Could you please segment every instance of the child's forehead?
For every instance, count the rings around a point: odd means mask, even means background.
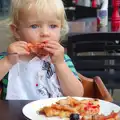
[[[35,6],[33,5],[28,9],[21,9],[19,13],[19,19],[23,20],[23,19],[31,22],[32,21],[46,21],[44,20],[53,22],[57,21],[61,21],[62,17],[61,19],[61,15],[54,10],[53,9],[43,8],[44,9],[35,8]]]
[[[61,23],[61,19],[58,18],[56,14],[52,13],[54,14],[50,13],[52,14],[43,13],[45,12],[41,13],[38,14],[37,12],[32,11],[30,12],[31,11],[27,12],[29,11],[25,12],[23,14],[23,11],[20,15],[20,20],[23,21],[31,23],[36,22],[34,23],[38,22],[36,23],[47,22],[52,23],[56,22],[57,23]]]

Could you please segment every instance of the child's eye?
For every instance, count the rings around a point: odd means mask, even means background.
[[[35,24],[30,26],[30,27],[34,29],[38,28],[40,26]]]
[[[56,28],[58,26],[56,25],[50,25],[50,28]]]

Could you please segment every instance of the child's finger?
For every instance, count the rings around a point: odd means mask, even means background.
[[[30,42],[29,44],[28,42],[27,47],[32,47],[33,46]]]
[[[27,45],[28,43],[24,41],[19,41],[15,43],[18,45]]]
[[[59,49],[59,46],[57,46],[54,44],[50,44],[48,43],[45,47],[49,48],[58,49]]]
[[[21,51],[17,53],[19,54],[17,55],[29,55],[31,53],[26,51]]]
[[[18,47],[23,49],[28,52],[31,50],[28,48],[28,46],[21,44],[22,45],[18,45]]]
[[[47,45],[48,44],[61,45],[56,41],[48,41]]]
[[[26,55],[31,53],[28,51],[23,47],[18,47],[17,50],[19,52],[16,52],[20,55]]]
[[[25,48],[27,47],[27,44],[15,44],[15,46]]]
[[[43,44],[38,44],[37,48],[38,47],[39,48],[43,48],[47,45]]]
[[[26,45],[18,45],[23,48],[28,48],[28,46]]]
[[[26,48],[25,46],[26,51],[30,52],[32,50],[30,48],[26,46]]]
[[[55,50],[56,49],[45,47],[44,49],[49,52],[49,53],[54,54]]]
[[[28,43],[25,48],[28,52],[31,52],[31,48],[33,48],[33,45],[30,43]]]

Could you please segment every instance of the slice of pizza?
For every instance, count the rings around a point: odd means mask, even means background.
[[[57,116],[59,116],[60,110],[49,107],[43,107],[39,112],[40,114],[44,114],[48,117]]]
[[[48,117],[58,116],[62,118],[70,117],[71,114],[76,112],[75,111],[75,110],[71,108],[68,106],[62,106],[55,104],[54,104],[51,106],[45,107],[40,110],[39,112],[41,115],[41,113],[46,115]]]
[[[32,53],[36,54],[38,50],[37,49],[37,45],[30,43],[27,44],[28,50],[31,54]]]
[[[47,117],[58,116],[62,118],[71,117],[69,116],[73,113],[78,113],[79,114],[77,110],[73,105],[73,104],[78,103],[78,100],[75,99],[70,97],[65,98],[67,99],[63,99],[58,101],[54,104],[52,104],[52,105],[47,107],[43,107],[40,111],[40,113],[42,113],[46,115]]]
[[[35,44],[29,43],[28,42],[27,48],[28,46],[28,51],[31,53],[36,54],[38,56],[47,56],[48,54],[49,53],[45,50],[44,49],[44,48],[46,45],[48,41],[43,41],[43,42]]]
[[[112,111],[109,115],[106,116],[102,114],[99,115],[99,114],[92,116],[85,116],[80,119],[83,120],[120,120],[120,112],[116,112]]]
[[[54,116],[66,117],[70,117],[70,115],[76,113],[80,115],[81,116],[92,116],[98,114],[100,110],[99,101],[100,100],[92,99],[80,100],[82,101],[73,98],[71,97],[66,97],[68,98],[57,101],[55,104],[50,105],[52,106],[42,108],[40,111],[41,114],[41,112],[43,113],[47,116],[49,117]]]
[[[68,105],[72,107],[75,107],[79,105],[80,104],[80,100],[78,100],[72,97],[68,96],[66,99],[62,99],[56,102],[56,104],[63,105]]]
[[[99,100],[95,99],[85,99],[87,100],[82,100],[80,101],[80,105],[79,110],[78,110],[81,116],[92,116],[98,114],[99,114],[100,110]]]

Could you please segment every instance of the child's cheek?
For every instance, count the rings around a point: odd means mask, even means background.
[[[61,35],[60,31],[56,31],[54,35],[54,39],[52,40],[57,41],[58,41],[59,43]]]
[[[40,36],[38,32],[31,30],[30,32],[29,30],[28,39],[27,37],[28,42],[35,44],[39,43],[40,41]]]

